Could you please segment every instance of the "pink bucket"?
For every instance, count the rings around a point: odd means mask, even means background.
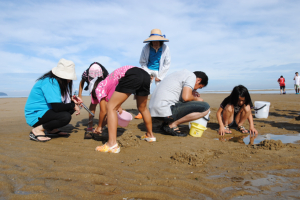
[[[126,127],[132,119],[133,118],[131,114],[128,112],[123,110],[122,113],[122,114],[117,113],[118,117],[118,125],[122,127]]]

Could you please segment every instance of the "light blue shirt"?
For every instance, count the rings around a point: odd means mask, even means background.
[[[150,46],[150,50],[149,59],[147,66],[150,69],[156,71],[158,71],[160,66],[160,61],[162,53],[162,47],[159,48],[157,52],[156,51],[153,47]]]
[[[32,126],[37,123],[39,119],[37,118],[41,118],[48,110],[52,108],[50,103],[62,103],[61,95],[61,91],[58,83],[56,79],[55,78],[51,79],[48,76],[47,78],[40,80],[36,82],[31,91],[27,100],[24,111],[25,111],[25,115],[26,121],[28,125]]]

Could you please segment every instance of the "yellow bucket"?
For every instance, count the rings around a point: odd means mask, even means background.
[[[201,137],[203,133],[207,128],[200,124],[196,123],[192,122],[194,123],[191,123],[191,126],[189,134],[194,137]]]

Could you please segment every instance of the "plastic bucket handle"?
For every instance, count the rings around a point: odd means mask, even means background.
[[[254,107],[256,108],[254,108],[255,111],[260,110],[266,106],[268,105],[266,103],[265,105],[259,108]]]
[[[208,117],[209,118],[203,117],[204,120],[209,121],[211,119]]]

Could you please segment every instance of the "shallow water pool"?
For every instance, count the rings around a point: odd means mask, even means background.
[[[265,140],[281,140],[283,144],[284,143],[299,143],[300,145],[300,132],[299,134],[289,135],[276,135],[272,134],[260,135],[253,136],[249,135],[244,135],[236,137],[228,137],[226,136],[218,138],[218,140],[225,141],[229,141],[243,143],[247,145],[250,144],[257,144]]]

